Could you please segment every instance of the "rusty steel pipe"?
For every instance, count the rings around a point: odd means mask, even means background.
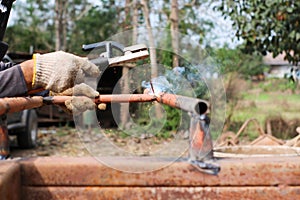
[[[95,104],[104,103],[114,103],[137,102],[151,102],[156,101],[163,104],[189,112],[195,113],[200,115],[206,113],[208,109],[208,104],[206,101],[194,98],[186,97],[178,95],[172,94],[164,93],[158,96],[147,94],[125,94],[105,95],[101,95],[97,98],[95,98]],[[23,110],[35,108],[43,106],[45,104],[63,104],[67,100],[73,97],[69,96],[51,96],[45,97],[35,96],[33,97],[23,97],[1,98],[0,101],[0,115],[7,113],[17,112]]]
[[[151,102],[156,101],[160,103],[168,105],[175,108],[180,109],[184,111],[200,115],[205,114],[208,110],[209,104],[205,101],[200,99],[182,96],[173,94],[166,93],[162,93],[158,96],[149,94],[119,94],[105,95],[101,95],[97,98],[95,98],[95,104],[106,103],[123,103],[130,102],[128,103],[137,102]],[[43,99],[44,103],[53,104],[63,104],[67,100],[71,98],[70,96],[50,96]]]
[[[23,110],[35,108],[40,107],[43,105],[43,97],[37,96],[33,97],[22,97],[4,98],[0,98],[0,115],[2,115],[8,113],[18,112]]]
[[[51,96],[45,97],[36,96],[32,97],[18,97],[4,98],[0,98],[0,115],[2,115],[8,113],[18,112],[23,110],[35,108],[40,107],[46,104],[62,104],[67,100],[73,98],[70,96]],[[126,94],[122,95],[102,95],[98,98],[94,99],[96,104],[103,103],[114,103],[135,102],[148,102],[155,101],[155,97],[153,95],[141,94],[143,95],[135,94]]]
[[[96,104],[105,103],[117,103],[136,102],[151,102],[156,100],[155,96],[146,94],[113,94],[111,95],[101,95],[98,97],[94,99],[94,100]],[[69,96],[50,96],[48,97],[44,97],[43,99],[44,103],[49,104],[62,104],[67,100],[73,97]]]
[[[199,115],[205,114],[208,110],[209,106],[208,102],[205,101],[200,99],[189,97],[178,95],[166,93],[161,93],[160,95],[156,96],[156,101],[160,103],[168,105],[172,107],[180,109],[187,112]]]

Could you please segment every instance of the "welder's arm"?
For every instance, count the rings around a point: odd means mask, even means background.
[[[41,55],[37,54],[34,55],[32,60],[27,61],[21,64],[21,67],[29,94],[31,94],[41,90],[49,90],[51,95],[60,96],[58,95],[72,96],[72,99],[65,102],[64,110],[74,114],[78,114],[86,110],[95,108],[95,105],[91,98],[99,97],[99,93],[94,89],[84,83],[82,78],[85,74],[90,76],[97,77],[100,73],[100,72],[97,66],[90,62],[85,58],[80,57],[61,51]],[[86,98],[78,98],[75,96],[86,96]]]
[[[29,60],[20,64],[12,66],[7,66],[9,65],[13,65],[9,63],[0,63],[0,68],[3,70],[0,70],[0,98],[7,97],[25,96],[32,91],[33,67],[33,60]]]
[[[25,83],[26,83],[27,90],[30,92],[32,89],[33,72],[34,64],[33,60],[30,60],[26,61],[20,64],[21,68]]]
[[[28,88],[31,89],[27,85],[22,68],[19,64],[14,66],[0,72],[0,98],[5,97],[23,96],[27,94],[28,90]],[[30,77],[30,74],[27,73],[31,70],[26,70],[26,76]],[[6,64],[2,63],[0,65],[4,65]]]
[[[12,66],[7,66],[12,64],[8,63],[0,63],[0,68],[4,70],[0,70],[0,98],[5,97],[9,97],[24,96],[31,92],[32,91],[33,67],[33,60],[29,60],[20,64]]]

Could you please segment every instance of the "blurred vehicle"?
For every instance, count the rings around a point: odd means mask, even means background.
[[[7,119],[8,127],[7,125],[9,135],[16,135],[17,139],[18,145],[21,148],[32,148],[36,146],[38,129],[38,121],[37,114],[34,108],[30,110],[25,110],[21,112],[11,113],[7,115]]]

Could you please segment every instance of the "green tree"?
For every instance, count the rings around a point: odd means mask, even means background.
[[[255,56],[243,53],[240,48],[234,49],[230,49],[225,47],[223,48],[217,49],[210,51],[211,55],[218,65],[219,65],[221,73],[224,77],[224,85],[226,93],[227,107],[226,114],[226,118],[224,126],[224,132],[230,127],[233,115],[237,108],[239,102],[243,97],[243,93],[247,88],[247,82],[243,79],[249,79],[253,76],[263,74],[266,68],[262,60],[262,56]]]
[[[69,51],[78,53],[82,53],[81,48],[82,44],[86,44],[98,42],[103,41],[110,37],[113,34],[117,33],[119,28],[118,24],[118,20],[115,9],[102,8],[97,6],[93,6],[87,13],[78,20],[74,21],[74,25],[72,30],[69,34],[69,40],[68,45]]]
[[[28,52],[31,46],[36,50],[52,50],[54,42],[53,37],[53,21],[51,20],[53,12],[51,12],[51,6],[48,1],[43,0],[39,1],[31,0],[26,0],[26,2],[18,1],[14,3],[12,12],[18,13],[16,18],[12,26],[8,27],[5,37],[8,42],[10,46],[10,51],[19,51]]]
[[[263,74],[266,69],[267,66],[263,64],[262,56],[254,56],[247,54],[243,53],[243,52],[240,48],[232,49],[225,47],[224,48],[216,49],[211,51],[211,56],[215,59],[216,63],[220,66],[221,74],[226,75],[226,74],[235,73],[239,74],[239,76],[245,79],[249,79],[253,76]]]
[[[183,35],[187,35],[200,45],[205,46],[209,46],[210,41],[206,41],[206,35],[213,29],[214,25],[212,20],[204,17],[200,11],[207,9],[211,4],[207,1],[184,1],[164,0],[164,3],[161,8],[156,8],[159,10],[154,14],[157,14],[160,22],[161,22],[160,26],[163,26],[170,30],[170,31],[165,34],[165,38],[161,39],[161,45],[169,51],[164,51],[158,54],[158,60],[167,66],[171,66],[173,67],[180,66],[184,63],[179,57],[174,55],[178,53],[179,49],[175,50],[180,46],[181,41]]]
[[[274,57],[283,52],[286,54],[285,59],[295,64],[300,61],[300,1],[284,0],[268,0],[264,1],[252,0],[239,1],[233,0],[226,0],[215,7],[222,12],[224,17],[229,17],[233,22],[233,27],[236,28],[236,36],[244,40],[244,51],[248,53],[260,52],[264,55],[268,52],[272,52]]]
[[[10,51],[28,52],[31,47],[32,47],[34,51],[43,52],[47,52],[61,49],[75,53],[82,53],[81,48],[82,44],[98,42],[106,39],[118,30],[117,12],[113,3],[102,0],[102,7],[96,6],[86,0],[82,1],[76,0],[69,1],[63,0],[55,0],[57,8],[55,9],[54,1],[38,0],[28,0],[24,1],[15,1],[12,13],[13,12],[17,13],[11,26],[7,28],[6,36],[5,40],[10,44]],[[61,13],[55,13],[59,11]]]

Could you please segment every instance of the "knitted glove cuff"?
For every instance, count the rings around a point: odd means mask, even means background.
[[[50,56],[46,56],[38,54],[34,54],[33,56],[34,64],[34,71],[32,84],[33,88],[38,88],[42,87],[46,89],[50,89],[47,86],[50,81],[49,78],[54,72],[54,67],[56,63],[56,61],[55,57]]]
[[[89,75],[93,77],[97,77],[100,72],[97,66],[87,60],[87,58],[83,58],[76,56],[72,54],[61,51],[49,53],[42,55],[38,54],[34,54],[33,58],[34,62],[34,67],[33,84],[33,88],[43,88],[58,93],[62,92],[65,90],[74,86],[74,84],[83,82],[85,75]]]

